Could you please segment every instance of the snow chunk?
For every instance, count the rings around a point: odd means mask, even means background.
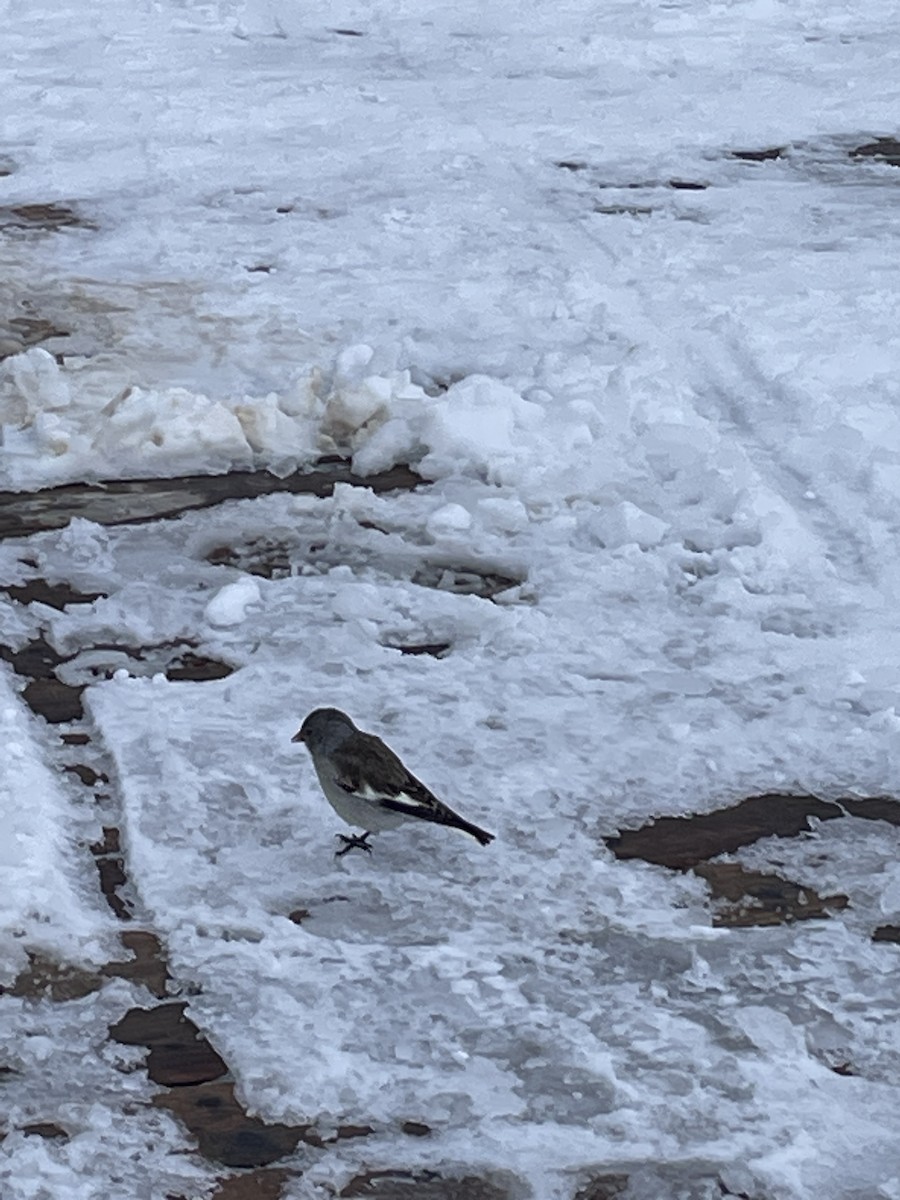
[[[377,416],[385,411],[392,397],[393,388],[390,379],[377,376],[371,376],[356,383],[346,383],[335,388],[327,398],[322,430],[339,443],[360,429]]]
[[[207,604],[205,610],[206,620],[212,625],[223,628],[238,625],[245,619],[248,606],[260,602],[261,596],[259,585],[253,578],[246,576],[224,587]]]
[[[25,352],[10,357],[4,365],[0,406],[0,421],[21,424],[27,421],[30,414],[67,408],[71,402],[70,390],[54,357],[42,348],[34,347]]]
[[[111,455],[139,449],[148,459],[163,458],[170,469],[180,463],[193,463],[198,453],[223,455],[233,461],[249,461],[249,445],[236,415],[220,402],[182,388],[158,391],[133,388],[106,407],[102,424],[94,443],[94,447]]]
[[[494,379],[481,375],[472,375],[453,385],[444,396],[442,402],[431,407],[423,423],[422,440],[430,449],[418,467],[426,478],[434,479],[453,474],[473,474],[497,483],[513,482],[520,472],[523,461],[532,456],[536,430],[544,419],[543,409],[538,405],[525,400],[513,389]]]
[[[642,548],[654,547],[662,541],[669,527],[667,522],[654,516],[632,503],[625,501],[591,516],[588,522],[590,534],[609,549],[635,543]]]
[[[125,380],[95,379],[70,367],[61,368],[45,350],[36,348],[9,358],[0,367],[0,436],[5,452],[0,470],[1,485],[20,489],[109,477],[163,477],[194,472],[212,473],[265,466],[282,476],[317,457],[323,403],[315,393],[321,379],[313,368],[305,379],[292,379],[281,393],[216,397],[182,387],[144,388]],[[365,393],[377,393],[375,401],[367,401],[369,413],[392,393],[390,381]]]
[[[526,507],[520,500],[512,498],[488,497],[478,500],[478,511],[488,527],[504,533],[514,533],[523,531],[529,525],[529,516]]]
[[[552,449],[543,432],[545,413],[541,405],[524,399],[517,391],[495,379],[482,375],[469,376],[450,387],[442,397],[430,397],[410,382],[406,371],[391,381],[392,395],[375,427],[366,426],[364,438],[357,439],[354,449],[354,469],[362,475],[370,474],[402,461],[414,464],[424,477],[434,479],[456,475],[472,476],[497,484],[520,484],[530,464],[559,460],[559,429]],[[374,381],[369,377],[364,386],[371,387]]]
[[[450,503],[439,508],[428,517],[426,527],[429,533],[437,539],[464,533],[472,527],[472,517],[468,510],[456,503]]]

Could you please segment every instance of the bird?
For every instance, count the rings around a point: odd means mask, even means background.
[[[362,835],[336,835],[345,845],[335,853],[338,858],[355,848],[372,853],[368,840],[374,833],[395,828],[405,821],[418,820],[453,827],[470,835],[486,847],[496,836],[463,819],[441,801],[407,769],[398,756],[378,736],[361,731],[346,714],[336,708],[319,708],[308,714],[291,742],[306,744],[326,799],[345,822],[364,831]]]

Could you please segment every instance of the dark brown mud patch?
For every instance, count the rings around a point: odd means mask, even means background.
[[[90,735],[82,732],[67,732],[61,734],[60,738],[63,743],[68,746],[84,746],[90,744],[91,740]]]
[[[147,1047],[146,1068],[151,1079],[165,1089],[154,1098],[154,1104],[171,1112],[196,1140],[199,1152],[209,1160],[231,1168],[252,1169],[265,1167],[292,1154],[300,1143],[320,1149],[339,1141],[366,1138],[375,1131],[367,1124],[341,1126],[328,1137],[323,1137],[312,1123],[289,1125],[249,1116],[235,1095],[235,1085],[228,1077],[228,1066],[185,1012],[186,1002],[170,1002],[150,1008],[133,1008],[108,1030],[110,1039],[123,1044]],[[411,1121],[400,1126],[409,1136],[427,1136],[430,1127]]]
[[[878,137],[874,141],[859,146],[849,151],[849,157],[853,159],[871,159],[889,164],[896,167],[900,167],[900,140],[893,137]]]
[[[33,1122],[21,1127],[21,1132],[26,1136],[38,1136],[47,1140],[69,1141],[71,1135],[61,1126],[53,1122]]]
[[[87,685],[99,679],[107,679],[131,662],[145,667],[139,674],[162,673],[170,680],[204,682],[224,679],[236,670],[232,664],[196,652],[196,642],[178,641],[138,647],[123,644],[105,643],[86,646],[69,655],[59,654],[42,633],[17,650],[0,644],[0,659],[9,662],[16,674],[31,679],[21,694],[31,710],[51,724],[68,723],[81,720],[84,716],[82,697]],[[86,680],[82,683],[68,683],[59,678],[58,668],[65,664],[76,664],[82,655],[91,657],[89,666],[85,670]],[[85,781],[90,768],[78,764],[65,768],[76,772]],[[106,652],[111,656],[109,662],[96,661],[96,652]],[[79,739],[88,735],[74,735]]]
[[[82,719],[84,715],[82,700],[83,686],[67,685],[56,679],[49,680],[39,679],[28,684],[23,691],[23,697],[33,712],[52,724],[67,723]]]
[[[411,582],[420,586],[461,595],[472,595],[492,600],[503,593],[521,584],[523,580],[498,573],[471,567],[448,566],[437,564],[424,564],[413,573]]]
[[[179,1086],[157,1096],[153,1102],[176,1115],[197,1140],[200,1152],[208,1159],[236,1168],[249,1168],[266,1166],[293,1153],[301,1142],[312,1147],[320,1148],[337,1141],[368,1137],[373,1131],[370,1126],[343,1126],[330,1138],[325,1141],[311,1124],[291,1126],[280,1123],[267,1123],[258,1118],[249,1116],[234,1096],[234,1083],[221,1080],[198,1085]]]
[[[896,925],[886,924],[876,928],[872,935],[872,942],[900,944],[900,926]]]
[[[849,798],[828,801],[812,796],[798,796],[773,793],[749,798],[736,805],[705,814],[660,818],[638,829],[624,831],[604,841],[618,859],[637,859],[676,870],[693,870],[708,882],[714,900],[720,902],[715,906],[713,924],[730,927],[779,924],[786,922],[828,917],[833,912],[847,907],[850,899],[841,893],[822,897],[813,889],[772,874],[750,871],[736,864],[707,862],[720,855],[728,854],[766,837],[792,837],[811,830],[810,819],[827,820],[848,816],[900,825],[900,804],[891,797]]]
[[[637,859],[678,870],[689,869],[706,860],[724,853],[730,853],[768,836],[791,837],[810,830],[809,818],[824,820],[843,816],[842,809],[838,804],[813,797],[776,794],[763,794],[745,800],[736,805],[703,814],[660,818],[638,829],[625,831],[604,840],[618,859]]]
[[[603,1174],[593,1178],[576,1193],[574,1200],[618,1200],[625,1195],[629,1182],[629,1176],[624,1174]]]
[[[86,764],[79,763],[63,765],[64,771],[77,777],[81,783],[88,787],[94,788],[99,784],[109,784],[109,777],[104,772],[99,772]]]
[[[234,667],[220,660],[188,651],[174,660],[166,670],[166,677],[171,681],[209,682],[226,678],[234,672]]]
[[[219,1079],[228,1073],[228,1067],[190,1018],[185,1015],[186,1002],[174,1002],[160,1005],[149,1009],[135,1008],[128,1011],[109,1031],[111,1039],[125,1045],[141,1045],[147,1048],[146,1068],[149,1076],[154,1082],[170,1087],[194,1085]]]
[[[867,820],[880,820],[896,826],[900,826],[900,802],[890,797],[874,797],[872,798],[852,798],[842,799],[836,802],[848,815]]]
[[[418,1137],[429,1137],[432,1131],[430,1126],[422,1122],[410,1121],[405,1121],[401,1127],[401,1131],[409,1136]]]
[[[602,204],[594,204],[592,211],[601,215],[626,215],[634,217],[642,217],[652,215],[655,210],[654,206],[646,205]]]
[[[258,1168],[221,1179],[212,1195],[210,1200],[279,1200],[287,1183],[296,1173],[284,1168]]]
[[[17,650],[0,644],[0,658],[10,664],[17,675],[31,679],[22,692],[23,698],[35,714],[54,724],[75,721],[83,718],[82,694],[85,687],[66,684],[56,677],[56,668],[66,660],[41,634],[27,642],[25,646]]]
[[[101,891],[113,912],[121,921],[132,921],[132,904],[130,900],[120,895],[120,891],[128,882],[124,867],[124,858],[122,852],[119,828],[104,826],[102,832],[102,840],[91,845],[90,849],[96,863]]]
[[[451,648],[451,642],[437,642],[435,643],[425,643],[403,644],[384,643],[385,648],[396,650],[402,655],[409,656],[429,656],[437,658],[444,658]]]
[[[120,933],[120,939],[124,947],[132,953],[131,960],[111,962],[104,966],[103,973],[106,978],[122,978],[144,986],[157,998],[162,999],[166,996],[170,979],[163,947],[158,935],[146,930],[128,930]]]
[[[103,984],[103,976],[98,972],[55,962],[35,953],[30,953],[28,965],[9,986],[0,986],[0,995],[7,994],[14,997],[30,999],[49,999],[58,1003],[79,1000],[99,990]]]
[[[285,543],[267,539],[257,539],[238,546],[221,545],[214,548],[205,556],[208,563],[215,566],[224,566],[239,569],[247,573],[269,580],[287,578],[292,574],[292,548]]]
[[[155,1105],[168,1111],[179,1120],[196,1140],[199,1152],[208,1160],[233,1168],[255,1168],[267,1166],[292,1154],[303,1139],[309,1127],[303,1126],[293,1127],[277,1123],[268,1124],[257,1118],[248,1116],[235,1097],[233,1083],[221,1081],[203,1084],[180,1086],[161,1093],[154,1098]]]
[[[349,1181],[338,1194],[341,1200],[352,1198],[371,1197],[380,1200],[510,1200],[511,1194],[509,1189],[477,1176],[467,1176],[455,1178],[443,1176],[433,1171],[381,1170],[362,1172]]]
[[[775,925],[805,920],[828,918],[832,912],[846,908],[849,902],[847,895],[839,894],[822,897],[813,889],[799,885],[774,874],[751,871],[732,863],[703,863],[695,866],[693,871],[708,883],[713,901],[713,927],[740,928]]]
[[[108,1031],[111,1039],[120,1043],[147,1047],[146,1069],[150,1078],[165,1088],[153,1101],[176,1116],[196,1140],[201,1154],[212,1161],[234,1168],[261,1168],[292,1154],[300,1142],[319,1147],[327,1144],[311,1124],[291,1126],[249,1116],[235,1096],[234,1083],[224,1078],[229,1073],[228,1066],[185,1012],[186,1004],[178,1001],[146,1009],[132,1009]],[[340,1127],[332,1140],[365,1137],[374,1132],[369,1125]]]
[[[629,1174],[606,1172],[592,1176],[575,1194],[573,1200],[644,1200],[649,1197],[659,1200],[698,1200],[702,1197],[706,1200],[714,1196],[739,1200],[764,1200],[763,1194],[754,1190],[752,1197],[746,1193],[733,1190],[721,1175],[707,1173],[687,1165],[659,1163],[637,1163]]]
[[[55,339],[64,339],[72,336],[71,331],[59,327],[51,320],[34,315],[28,316],[12,317],[0,323],[0,360],[28,349],[43,342]]]
[[[49,583],[46,579],[35,578],[18,585],[7,585],[0,588],[4,592],[13,600],[22,604],[41,603],[62,612],[68,605],[88,604],[105,597],[107,593],[85,593],[77,591],[72,585],[66,582]]]
[[[405,465],[364,478],[353,473],[349,460],[331,457],[320,459],[311,470],[296,472],[281,479],[267,471],[237,472],[215,476],[195,475],[162,479],[128,480],[70,484],[29,493],[0,492],[0,538],[19,537],[67,526],[73,518],[79,517],[104,525],[137,524],[176,517],[184,513],[221,504],[229,500],[250,499],[282,493],[329,497],[337,484],[344,483],[381,492],[413,490],[426,481]]]
[[[219,544],[205,554],[205,560],[212,565],[232,568],[267,579],[285,579],[297,573],[298,568],[311,565],[320,570],[346,563],[346,550],[340,546],[323,541],[258,538],[232,545]],[[411,570],[407,561],[381,557],[378,552],[365,553],[366,564],[398,577],[408,578],[416,585],[463,595],[473,595],[490,600],[525,582],[522,578],[475,565],[428,561],[427,557]],[[372,522],[360,521],[361,528],[378,529]],[[354,555],[359,556],[359,549],[354,547]]]
[[[78,667],[78,661],[83,655],[89,660],[86,669],[91,681],[111,678],[118,670],[125,669],[129,674],[142,675],[162,673],[169,681],[213,681],[228,677],[236,670],[234,666],[221,660],[194,652],[199,645],[195,640],[177,640],[136,646],[125,643],[96,643],[85,646],[60,661]],[[97,658],[98,654],[109,654],[109,662]]]
[[[122,857],[109,855],[97,858],[97,866],[101,889],[111,909],[120,920],[130,921],[132,917],[129,904],[119,894],[119,889],[127,883],[127,877],[124,872]]]
[[[22,230],[52,232],[71,227],[97,228],[87,220],[71,205],[51,202],[8,206],[0,206],[0,230]]]
[[[0,644],[0,659],[9,662],[16,674],[34,679],[55,679],[55,670],[65,659],[41,634],[31,639],[19,650]]]
[[[758,149],[729,150],[729,157],[743,161],[758,163],[777,160],[784,157],[789,151],[788,145]]]

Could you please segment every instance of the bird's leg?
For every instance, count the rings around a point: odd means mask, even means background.
[[[368,843],[367,839],[372,836],[371,831],[366,831],[361,836],[357,835],[348,836],[341,834],[336,835],[340,841],[344,843],[343,849],[336,852],[335,857],[341,857],[354,848],[358,848],[370,853],[372,852],[372,846]]]

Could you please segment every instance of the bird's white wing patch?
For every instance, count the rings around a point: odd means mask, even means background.
[[[377,790],[368,783],[364,783],[352,793],[360,799],[373,803],[382,804],[386,803],[403,805],[411,809],[418,809],[425,813],[430,813],[434,812],[434,805],[425,800],[414,796],[405,791],[401,791],[393,795]]]
[[[374,788],[368,783],[363,783],[360,787],[354,790],[353,794],[362,799],[374,803],[379,803],[392,797]]]
[[[429,800],[415,797],[404,791],[400,791],[393,799],[395,802],[405,804],[411,807],[420,809],[427,812],[434,812],[434,806]]]

